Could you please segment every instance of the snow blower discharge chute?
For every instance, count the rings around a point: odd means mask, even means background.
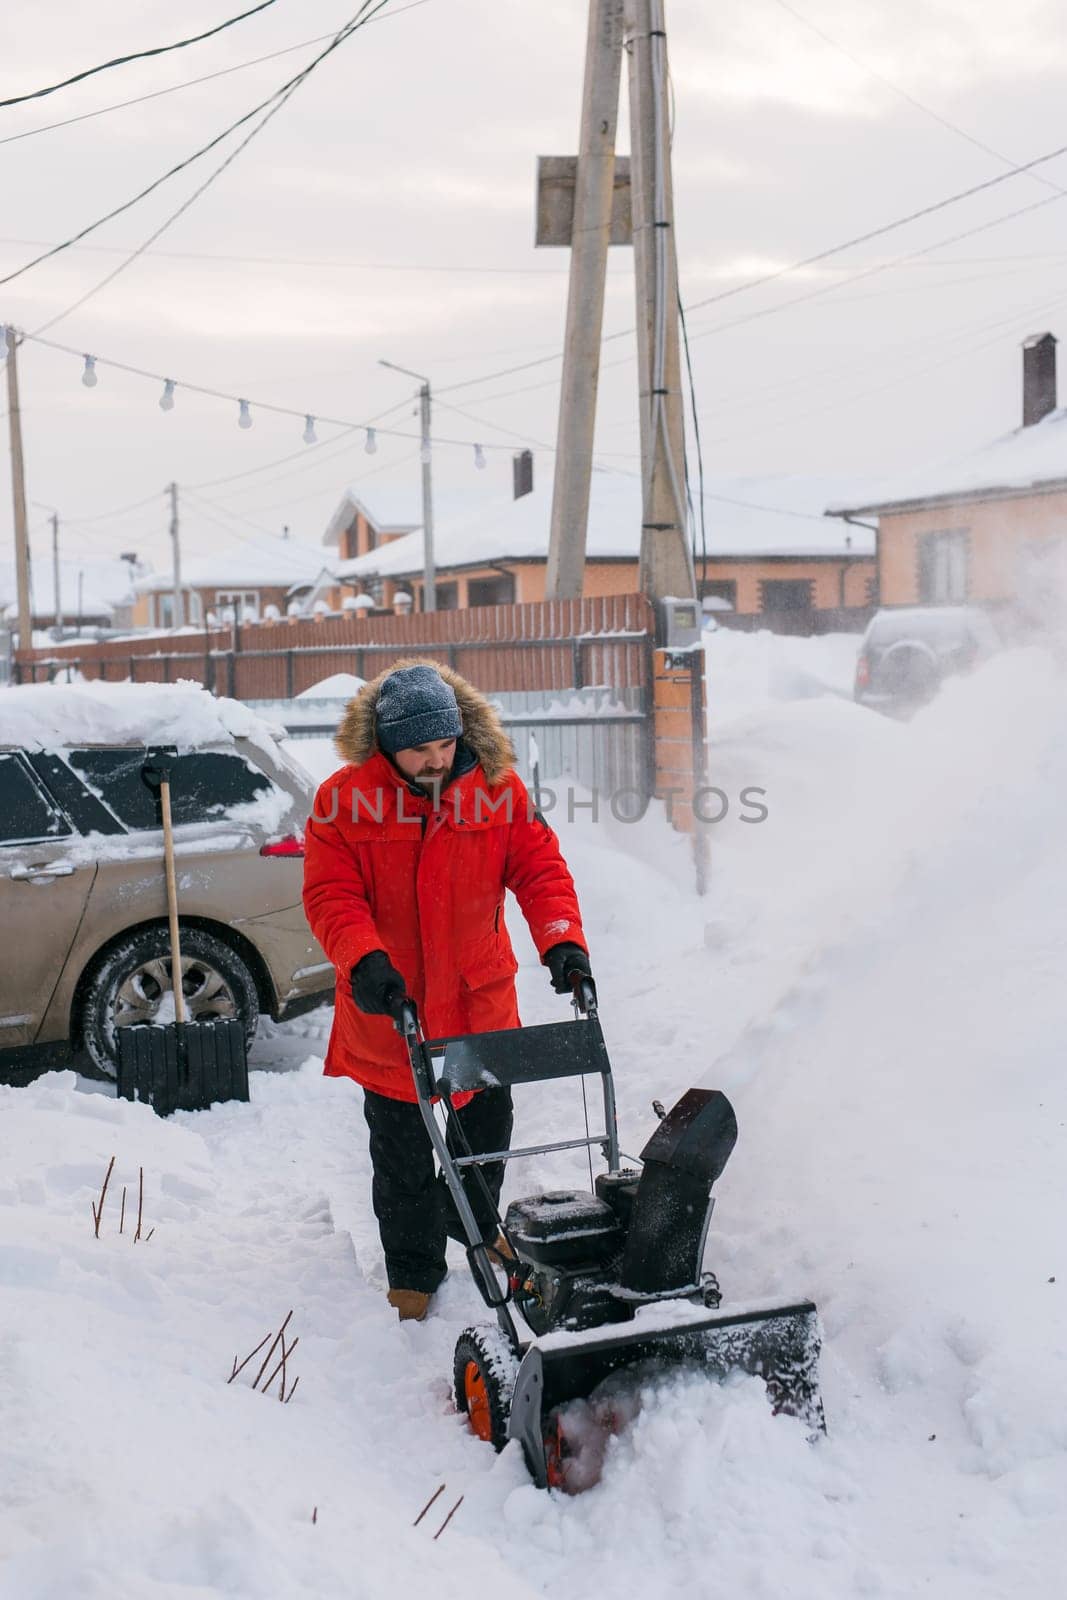
[[[661,1119],[641,1154],[641,1170],[620,1167],[613,1081],[592,983],[584,979],[574,986],[575,1021],[426,1041],[414,1007],[407,1003],[399,1026],[407,1044],[420,1110],[468,1240],[467,1258],[475,1283],[499,1324],[467,1328],[456,1343],[455,1400],[476,1434],[501,1450],[512,1437],[520,1441],[531,1476],[539,1487],[565,1486],[567,1443],[564,1408],[575,1400],[588,1400],[605,1380],[630,1371],[684,1365],[719,1379],[740,1371],[763,1379],[774,1411],[799,1417],[815,1434],[825,1428],[818,1386],[819,1330],[813,1302],[719,1312],[721,1298],[716,1278],[702,1269],[713,1199],[710,1193],[736,1143],[737,1121],[725,1094],[692,1088]],[[603,1090],[604,1133],[549,1144],[472,1155],[449,1097],[465,1091],[599,1075]],[[480,1166],[519,1157],[600,1146],[609,1169],[595,1178],[595,1192],[576,1190],[541,1193],[511,1202],[499,1229],[512,1258],[508,1259],[484,1243],[461,1179],[464,1168],[489,1197]]]

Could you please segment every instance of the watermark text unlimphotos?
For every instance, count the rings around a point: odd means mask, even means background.
[[[460,788],[450,788],[441,793],[440,785],[426,785],[435,813],[449,815],[457,826],[511,823],[524,813],[527,821],[544,820],[554,813],[574,823],[582,813],[595,824],[610,818],[621,824],[641,822],[654,798],[663,802],[668,822],[674,820],[676,806],[690,805],[698,825],[713,826],[732,816],[741,823],[755,825],[768,820],[767,790],[757,786],[742,787],[734,798],[719,786],[703,785],[691,793],[682,787],[664,788],[653,798],[634,785],[610,789],[554,789],[543,785],[525,800],[508,786],[495,798],[481,788],[465,796]],[[409,789],[402,787],[352,788],[342,799],[341,786],[332,787],[323,813],[318,799],[311,820],[320,823],[335,823],[344,812],[352,824],[386,822],[422,827],[428,818]]]

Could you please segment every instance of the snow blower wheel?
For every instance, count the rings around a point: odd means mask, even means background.
[[[466,1415],[472,1432],[499,1452],[507,1442],[510,1405],[517,1363],[508,1351],[501,1346],[495,1329],[468,1329],[458,1338],[454,1359],[454,1391],[457,1410]]]

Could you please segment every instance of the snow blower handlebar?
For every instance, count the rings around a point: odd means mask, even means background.
[[[581,1020],[426,1040],[423,1036],[415,1003],[408,998],[401,1007],[397,1027],[405,1039],[420,1111],[465,1233],[472,1274],[486,1304],[496,1311],[503,1331],[517,1354],[522,1346],[506,1303],[510,1293],[502,1294],[464,1186],[462,1169],[470,1168],[472,1181],[484,1186],[481,1166],[556,1151],[599,1146],[611,1172],[618,1172],[620,1159],[613,1078],[597,1010],[595,987],[589,979],[577,975],[572,998]],[[474,1153],[464,1139],[461,1122],[452,1114],[451,1097],[480,1090],[595,1074],[601,1077],[605,1120],[603,1133],[530,1147]],[[437,1100],[444,1103],[451,1139],[433,1111]],[[435,1071],[435,1058],[444,1059]]]

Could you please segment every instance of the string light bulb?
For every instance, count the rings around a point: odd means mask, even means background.
[[[475,443],[474,448],[474,464],[476,469],[481,470],[485,468],[487,464],[485,453],[483,447],[480,443]]]
[[[95,357],[86,353],[84,357],[84,368],[81,380],[83,385],[88,388],[95,387],[99,381],[95,366]]]
[[[305,426],[302,437],[305,444],[309,445],[316,444],[318,441],[315,429],[315,418],[311,415],[306,413]]]
[[[246,430],[253,426],[253,421],[249,407],[249,402],[245,399],[239,399],[239,413],[238,424],[239,428]]]
[[[168,412],[174,409],[175,401],[175,380],[165,379],[163,391],[158,403],[161,411]]]
[[[378,448],[376,436],[376,430],[372,427],[366,428],[365,452],[370,455],[376,454]]]
[[[429,441],[425,440],[421,443],[420,452],[420,461],[425,465],[429,464],[432,458],[432,449]]]

